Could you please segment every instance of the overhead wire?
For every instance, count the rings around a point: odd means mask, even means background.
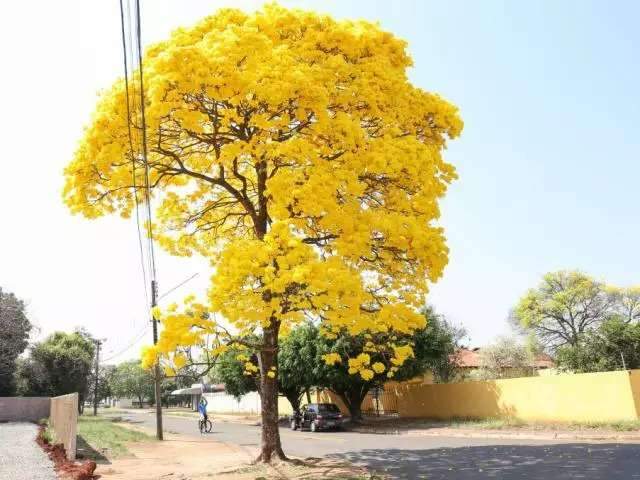
[[[145,301],[145,305],[149,305],[149,295],[147,287],[147,274],[144,260],[145,256],[142,241],[142,233],[140,223],[140,213],[137,182],[136,175],[136,150],[134,147],[135,141],[131,126],[132,120],[130,88],[129,85],[129,62],[125,29],[125,18],[123,0],[119,0],[120,8],[122,42],[124,66],[124,73],[127,119],[127,129],[131,153],[132,169],[132,182],[135,207],[135,216],[137,231],[137,237],[140,256],[140,264],[142,272]],[[131,46],[131,41],[130,6],[128,1],[128,6],[127,15],[129,27],[129,43]],[[132,83],[134,99],[135,97],[135,82]],[[131,60],[133,56],[133,52],[131,52]]]
[[[108,357],[101,360],[103,363],[111,360],[118,357],[126,352],[133,347],[137,343],[144,338],[145,335],[147,334],[151,324],[145,324],[144,328],[136,334],[132,340],[122,349],[112,354]]]
[[[149,254],[151,266],[150,275],[154,283],[157,279],[155,256],[153,241],[153,233],[151,208],[150,181],[149,167],[147,147],[145,106],[142,53],[141,34],[140,5],[139,0],[135,0],[136,8],[136,33],[138,61],[139,83],[140,90],[139,94],[140,98],[141,127],[142,137],[142,152],[145,169],[145,190],[148,227],[149,249]]]

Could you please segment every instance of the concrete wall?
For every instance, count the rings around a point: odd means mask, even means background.
[[[640,370],[582,374],[571,374],[490,381],[474,381],[450,384],[418,385],[401,385],[395,388],[398,399],[398,410],[401,417],[446,418],[465,417],[511,417],[527,420],[550,421],[604,421],[635,420],[639,418],[640,408]]]
[[[251,392],[242,396],[239,400],[232,396],[224,392],[214,392],[212,393],[204,393],[204,397],[208,401],[207,412],[214,414],[216,413],[235,414],[260,414],[261,410],[261,401],[258,392]],[[291,406],[287,399],[283,397],[278,397],[278,405],[279,415],[289,415],[293,412]],[[197,406],[197,402],[193,404]]]
[[[50,409],[50,397],[0,397],[0,422],[15,421],[25,421],[36,422],[41,419],[45,419],[49,417]]]
[[[78,412],[78,393],[73,393],[67,395],[51,398],[50,425],[54,434],[54,443],[61,443],[64,445],[67,458],[75,461],[76,451],[77,422]]]

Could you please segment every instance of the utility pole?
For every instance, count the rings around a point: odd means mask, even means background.
[[[96,347],[95,375],[94,387],[93,410],[93,415],[97,416],[98,401],[99,373],[99,362],[100,348],[104,340],[95,339],[94,343]]]
[[[161,394],[161,376],[159,362],[156,362],[154,367],[155,373],[155,392],[156,414],[156,435],[158,440],[163,440],[163,436]],[[158,333],[157,320],[155,317],[154,309],[157,305],[157,284],[155,280],[151,280],[152,309],[153,337],[154,345],[157,344],[158,338]]]

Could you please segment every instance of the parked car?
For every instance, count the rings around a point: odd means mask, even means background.
[[[292,430],[298,430],[308,429],[313,432],[320,430],[342,427],[343,418],[337,405],[330,403],[313,403],[302,406],[300,413],[292,415],[290,425]]]

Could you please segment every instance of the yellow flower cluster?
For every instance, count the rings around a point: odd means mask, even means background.
[[[190,300],[182,313],[168,310],[163,316],[159,345],[144,352],[144,365],[154,365],[160,355],[175,367],[183,361],[172,353],[191,345],[219,353],[218,329],[210,314],[220,313],[239,336],[271,327],[285,333],[306,315],[322,322],[324,334],[380,332],[410,333],[425,324],[419,308],[424,304],[429,282],[438,281],[449,259],[443,229],[436,224],[440,216],[439,202],[456,176],[455,169],[441,156],[448,138],[459,136],[463,126],[456,107],[435,94],[424,91],[408,82],[407,69],[412,64],[404,42],[369,22],[338,21],[322,15],[270,5],[253,15],[227,8],[189,28],[178,29],[166,40],[149,47],[144,58],[149,177],[155,207],[153,231],[161,246],[175,256],[202,255],[210,261],[214,272],[205,306]],[[119,80],[101,96],[95,113],[65,173],[64,199],[71,211],[92,218],[113,214],[129,217],[136,202],[131,186],[144,184],[145,164],[138,148],[131,152],[128,127],[139,138],[140,112],[135,109],[128,125],[125,81]],[[354,368],[363,378],[372,376],[377,370],[362,363]],[[396,351],[394,364],[403,362],[410,354]]]
[[[327,365],[332,366],[336,364],[337,363],[341,363],[341,358],[339,354],[334,352],[332,352],[322,356],[322,358],[325,362]]]

